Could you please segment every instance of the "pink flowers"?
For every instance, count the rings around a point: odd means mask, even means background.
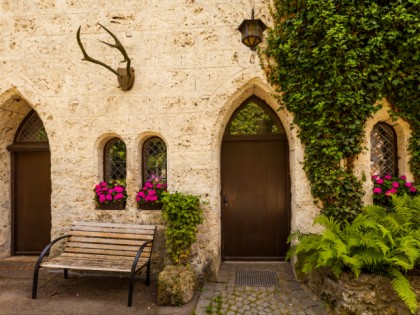
[[[153,203],[159,202],[162,193],[166,191],[166,184],[161,177],[153,175],[152,175],[139,191],[136,196],[136,200],[138,204]]]
[[[94,190],[95,194],[95,199],[97,203],[103,204],[107,204],[126,200],[127,196],[125,186],[123,183],[119,183],[116,181],[111,181],[109,182],[102,182],[95,186]]]
[[[404,174],[399,177],[394,177],[387,175],[381,177],[375,174],[372,178],[374,184],[373,193],[374,204],[385,206],[391,206],[391,199],[392,195],[402,195],[407,194],[412,196],[417,194],[417,189],[412,182],[407,181],[407,178]]]
[[[373,190],[374,193],[376,194],[380,194],[382,191],[382,189],[378,187],[375,187]]]

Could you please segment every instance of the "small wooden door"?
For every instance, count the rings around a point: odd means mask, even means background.
[[[14,198],[14,255],[28,255],[39,254],[50,241],[51,223],[50,201],[51,199],[50,162],[50,151],[22,151],[18,152],[14,152]]]
[[[225,134],[222,144],[221,162],[222,182],[222,260],[279,260],[284,258],[287,250],[287,238],[290,232],[290,215],[288,145],[285,134],[281,132],[256,132],[256,134],[240,135]],[[249,120],[250,115],[244,115]]]
[[[15,138],[15,143],[8,147],[12,154],[12,255],[38,255],[50,241],[51,225],[51,168],[50,153],[48,143],[43,125],[36,113],[32,112],[22,123]]]

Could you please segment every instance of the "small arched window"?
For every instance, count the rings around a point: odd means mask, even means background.
[[[43,143],[48,142],[48,137],[43,124],[41,120],[35,111],[31,112],[25,119],[20,128],[15,139],[15,143]]]
[[[273,135],[285,134],[284,128],[276,117],[274,112],[267,107],[263,105],[262,101],[255,97],[252,97],[234,113],[225,131],[225,136],[250,136]]]
[[[142,152],[142,162],[143,184],[145,183],[154,176],[159,177],[162,181],[166,182],[167,174],[167,151],[165,142],[161,138],[157,137],[150,137],[144,142]]]
[[[121,184],[125,183],[126,177],[126,145],[121,139],[117,138],[112,138],[105,144],[104,151],[104,180],[108,182],[111,181],[117,181]]]
[[[370,135],[371,139],[371,171],[372,175],[376,175],[383,176],[385,175],[398,176],[398,162],[397,139],[395,131],[393,127],[385,123],[380,122],[375,125]]]

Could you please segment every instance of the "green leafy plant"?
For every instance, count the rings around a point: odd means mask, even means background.
[[[199,196],[187,195],[178,192],[174,193],[164,192],[162,196],[163,212],[163,216],[167,224],[167,228],[165,233],[166,237],[166,243],[168,252],[174,264],[183,264],[185,265],[189,263],[190,253],[192,244],[196,241],[196,234],[198,229],[198,225],[203,222],[203,216]]]
[[[410,123],[413,132],[410,141],[411,158],[410,167],[416,178],[420,178],[420,104],[419,92],[420,72],[420,2],[416,0],[399,1],[393,0],[383,2],[373,1],[328,0],[274,0],[273,8],[274,27],[269,31],[267,47],[263,52],[262,64],[271,83],[276,86],[277,96],[281,104],[294,114],[294,123],[299,126],[299,136],[305,148],[304,168],[311,183],[312,194],[323,205],[323,213],[339,220],[352,220],[362,209],[361,198],[363,194],[361,183],[353,174],[353,161],[363,149],[364,127],[367,119],[382,106],[377,102],[385,98],[391,103],[392,115],[401,117]]]
[[[407,270],[412,270],[420,261],[420,196],[412,198],[406,195],[398,196],[393,195],[392,199],[393,209],[389,209],[374,205],[366,206],[363,212],[356,217],[352,223],[339,221],[325,215],[319,215],[314,222],[320,224],[325,228],[322,234],[304,235],[297,231],[292,234],[289,240],[297,240],[297,244],[293,245],[288,253],[288,257],[297,256],[298,260],[297,268],[303,272],[307,273],[317,268],[326,267],[338,278],[343,270],[351,271],[358,277],[363,272],[385,275],[391,279],[392,287],[413,313],[419,307],[416,295],[404,274]]]

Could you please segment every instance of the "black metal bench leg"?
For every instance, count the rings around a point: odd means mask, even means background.
[[[36,299],[37,297],[37,290],[38,282],[39,268],[37,265],[34,270],[33,282],[32,295],[32,299]]]
[[[64,278],[67,279],[68,279],[68,269],[64,269]]]
[[[131,273],[130,276],[129,284],[128,301],[128,307],[131,307],[132,305],[132,298],[134,285],[134,281],[135,273]]]
[[[150,268],[151,270],[150,266],[151,268],[150,258],[147,264],[146,279],[146,285],[149,286],[150,284]]]

